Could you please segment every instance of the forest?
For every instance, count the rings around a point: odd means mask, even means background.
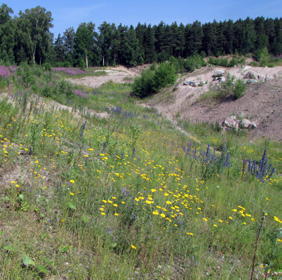
[[[55,39],[52,31],[52,13],[44,8],[39,6],[24,11],[20,11],[18,15],[14,15],[13,10],[4,3],[0,8],[0,63],[9,65],[14,64],[18,65],[23,62],[40,64],[49,63],[53,66],[76,66],[80,67],[91,66],[109,66],[118,65],[133,66],[147,63],[167,61],[171,56],[185,58],[198,54],[202,56],[218,56],[238,53],[243,55],[251,53],[255,56],[263,49],[267,48],[269,53],[278,57],[282,52],[282,18],[270,18],[258,17],[254,19],[249,18],[219,22],[215,21],[203,24],[198,21],[187,24],[173,22],[171,25],[161,22],[157,25],[138,23],[137,27],[104,22],[97,28],[93,22],[81,23],[76,31],[73,27],[68,28]]]

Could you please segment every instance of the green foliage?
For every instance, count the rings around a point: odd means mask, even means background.
[[[147,96],[152,95],[154,92],[153,88],[154,84],[154,74],[155,72],[149,69],[143,71],[141,77],[137,77],[134,82],[132,86],[132,92],[136,95],[141,98],[143,98]]]
[[[150,70],[155,68],[157,66],[151,66],[151,68],[143,71],[141,77],[137,77],[134,82],[132,88],[133,93],[137,96],[141,98],[151,95],[157,92],[162,88],[169,85],[173,84],[176,80],[176,76],[174,67],[169,63],[160,63],[160,64],[156,69],[157,70]]]
[[[235,81],[234,91],[233,89],[235,99],[238,99],[243,96],[247,86],[244,82],[243,80],[239,79]]]
[[[0,256],[1,276],[5,279],[27,279],[50,278],[62,275],[68,279],[124,279],[136,277],[138,268],[138,277],[149,279],[165,276],[174,279],[201,279],[206,277],[206,271],[210,272],[210,278],[228,279],[230,272],[230,261],[238,260],[232,277],[245,279],[249,277],[256,236],[262,208],[268,212],[260,236],[257,253],[257,263],[268,264],[274,272],[280,263],[277,243],[279,224],[273,217],[281,217],[279,194],[279,179],[281,151],[279,143],[254,140],[255,144],[246,138],[230,132],[221,133],[217,127],[211,127],[207,124],[195,124],[179,120],[179,125],[192,135],[187,136],[178,131],[151,108],[144,108],[136,104],[136,100],[128,95],[129,85],[110,82],[97,89],[89,90],[89,97],[86,102],[71,98],[69,105],[77,112],[73,114],[67,110],[56,110],[46,102],[40,106],[42,99],[35,95],[28,95],[29,102],[34,101],[34,107],[22,111],[22,100],[15,95],[13,104],[0,99],[0,170],[10,175],[6,181],[0,181],[0,218],[2,225],[0,229]],[[263,183],[247,175],[242,178],[242,158],[258,159],[265,146],[271,156],[269,160],[278,170],[269,182]],[[107,106],[108,118],[102,119],[79,110],[81,104],[88,109],[103,112]],[[225,142],[231,163],[228,168],[223,167],[223,160],[215,162],[213,158],[223,159]],[[184,152],[182,148],[192,141],[196,143],[190,153]],[[59,95],[59,85],[66,89],[65,84],[58,80],[53,85]],[[225,260],[217,271],[208,268],[218,266],[218,260],[224,256]],[[45,73],[35,77],[42,82],[45,78]],[[206,146],[209,142],[211,151],[206,154]],[[87,119],[82,138],[81,128]],[[256,272],[263,277],[264,268]],[[172,269],[181,266],[181,272]],[[96,266],[100,262],[105,266]]]
[[[247,87],[243,80],[239,79],[237,80],[236,81],[235,76],[232,76],[228,73],[225,81],[223,82],[218,86],[216,90],[217,92],[216,97],[220,99],[223,99],[227,97],[228,96],[234,96],[235,99],[237,99],[243,96],[246,90],[246,86]]]
[[[176,76],[174,66],[169,63],[161,63],[154,73],[153,90],[155,92],[159,91],[160,89],[169,85],[172,85],[176,80]]]
[[[202,57],[198,55],[188,57],[185,61],[184,64],[185,71],[189,72],[193,72],[195,69],[199,69],[204,66],[206,65],[206,64]]]

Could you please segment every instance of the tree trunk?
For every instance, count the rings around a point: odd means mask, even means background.
[[[86,54],[85,58],[86,68],[88,68],[88,56]]]

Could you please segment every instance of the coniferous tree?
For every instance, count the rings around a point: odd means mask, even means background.
[[[16,31],[14,19],[13,21],[10,15],[11,14],[13,14],[13,10],[6,5],[7,4],[2,4],[0,8],[0,58],[3,62],[12,64],[15,60],[13,50],[15,43],[15,31]]]

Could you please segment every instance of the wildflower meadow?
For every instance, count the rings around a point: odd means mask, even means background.
[[[110,82],[97,89],[75,86],[68,82],[65,75],[85,75],[84,71],[76,69],[33,67],[25,65],[16,69],[0,67],[0,279],[251,279],[278,279],[281,271],[281,191],[281,144],[267,139],[249,140],[248,135],[230,131],[223,134],[212,127],[203,124],[189,125],[190,137],[182,133],[153,109],[138,106],[139,99],[130,95],[132,85]],[[103,119],[93,112],[105,113]]]

